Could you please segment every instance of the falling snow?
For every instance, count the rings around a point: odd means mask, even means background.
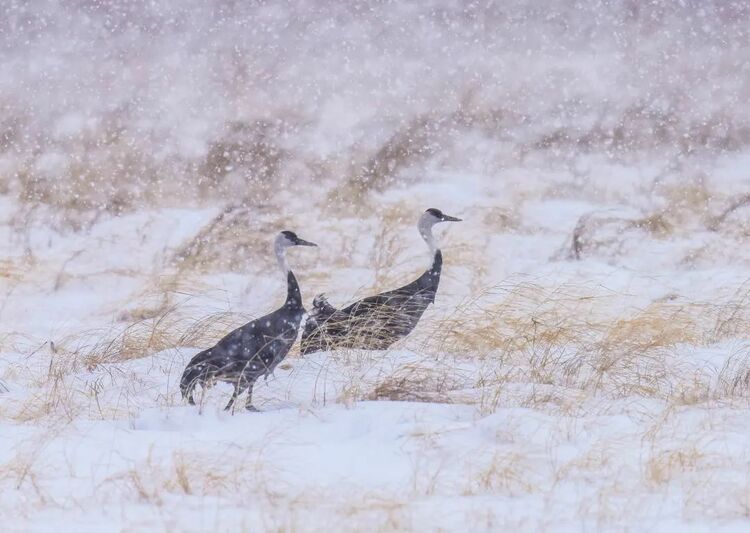
[[[746,0],[633,1],[629,0],[388,1],[6,0],[0,6],[0,517],[3,531],[323,531],[338,523],[357,531],[600,531],[746,531],[750,525],[750,7]],[[409,336],[385,351],[340,349],[301,356],[298,344],[252,394],[260,413],[222,412],[233,388],[223,382],[202,391],[198,407],[182,400],[178,380],[189,359],[238,327],[282,305],[288,281],[274,258],[273,239],[282,230],[295,231],[319,247],[288,250],[306,308],[322,293],[335,308],[416,280],[433,262],[416,222],[432,206],[464,219],[434,234],[445,260],[435,301]]]

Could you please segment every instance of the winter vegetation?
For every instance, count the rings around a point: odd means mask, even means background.
[[[0,7],[0,518],[2,531],[321,531],[333,528],[362,531],[747,531],[750,521],[750,6],[745,0],[614,1],[391,2],[7,0]],[[465,220],[435,230],[445,259],[437,297],[411,335],[384,351],[344,349],[301,355],[297,344],[268,380],[258,380],[252,400],[261,413],[223,412],[232,388],[220,383],[189,407],[180,396],[179,379],[188,360],[235,328],[283,303],[287,284],[274,259],[272,239],[280,230],[294,230],[320,247],[288,251],[306,306],[321,292],[336,306],[413,281],[432,262],[415,222],[431,206]]]

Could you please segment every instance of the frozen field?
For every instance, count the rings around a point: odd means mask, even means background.
[[[750,96],[750,7],[744,2],[686,2],[669,7],[636,3],[514,2],[478,7],[440,0],[418,5],[379,3],[239,3],[218,1],[103,4],[88,1],[7,3],[0,25],[0,453],[0,530],[5,531],[747,531],[750,527]],[[193,408],[181,401],[178,382],[187,360],[230,330],[279,306],[286,288],[272,253],[272,237],[287,228],[320,246],[288,254],[307,306],[322,291],[336,305],[411,281],[431,263],[414,224],[428,206],[465,219],[436,231],[446,260],[437,299],[413,334],[387,352],[343,350],[301,357],[296,346],[274,375],[254,389],[258,413],[221,411],[232,389],[217,385]]]

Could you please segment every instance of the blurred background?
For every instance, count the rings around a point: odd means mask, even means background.
[[[199,303],[192,316],[236,308],[258,314],[283,290],[268,245],[276,230],[291,229],[321,244],[321,252],[293,257],[308,299],[324,290],[338,303],[411,279],[429,261],[413,225],[424,208],[437,207],[467,220],[444,235],[447,265],[442,289],[446,311],[501,284],[517,285],[519,277],[552,290],[563,283],[595,286],[605,280],[622,296],[637,286],[642,305],[691,290],[695,298],[716,294],[684,273],[698,270],[706,280],[723,279],[731,296],[750,261],[743,245],[750,230],[750,60],[750,4],[743,1],[641,2],[637,1],[371,2],[121,1],[4,1],[0,21],[0,238],[6,294],[23,300],[20,307],[6,300],[0,314],[11,334],[74,331],[92,321],[151,319],[189,297]],[[199,297],[219,290],[211,306]]]
[[[7,0],[0,16],[0,192],[29,205],[39,204],[63,210],[123,212],[150,206],[241,203],[261,210],[300,194],[320,208],[357,209],[370,193],[425,180],[458,184],[480,175],[502,190],[509,169],[533,171],[546,163],[567,193],[591,198],[601,185],[586,180],[595,157],[627,167],[649,168],[655,181],[668,179],[688,159],[746,151],[750,138],[750,89],[749,40],[750,5],[743,1],[640,2],[635,0],[462,2],[445,0],[411,3],[384,1],[351,2],[185,1]],[[696,177],[683,169],[682,181]],[[629,179],[613,173],[609,181]]]

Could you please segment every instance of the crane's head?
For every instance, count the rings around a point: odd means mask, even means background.
[[[434,208],[428,208],[422,216],[424,218],[432,224],[435,224],[441,222],[454,222],[463,221],[459,218],[453,217],[445,214],[438,209]]]
[[[281,232],[277,237],[277,243],[284,247],[299,246],[317,246],[316,244],[299,238],[294,232],[286,230]]]
[[[461,219],[447,215],[438,209],[434,208],[430,208],[425,211],[420,218],[417,226],[421,236],[425,241],[427,243],[431,253],[434,254],[438,247],[432,232],[432,228],[435,224],[443,222],[456,222],[461,221]]]

